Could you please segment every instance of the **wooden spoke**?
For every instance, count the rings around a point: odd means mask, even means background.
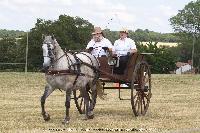
[[[145,115],[148,109],[150,101],[151,95],[151,75],[149,67],[147,63],[145,62],[141,62],[137,64],[134,71],[131,86],[131,99],[132,109],[135,116],[138,116]]]
[[[79,92],[81,91],[75,90],[73,92],[74,96],[74,100],[76,105],[76,107],[78,110],[80,114],[84,114],[85,112],[85,104],[84,99],[81,93]],[[88,89],[87,92],[89,96],[89,105],[91,106],[92,104],[92,109],[95,107],[97,95],[96,94],[96,89],[93,93],[92,91]]]

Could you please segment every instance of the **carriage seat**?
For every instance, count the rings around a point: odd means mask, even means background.
[[[111,57],[109,58],[108,59],[108,65],[111,66],[115,67],[119,67],[119,59],[121,58],[117,57]]]
[[[113,73],[121,75],[127,74],[127,69],[130,67],[128,67],[130,63],[130,59],[131,61],[132,57],[134,54],[129,54],[131,53],[128,54],[124,56],[117,57],[118,59],[117,58],[117,63],[113,68]]]

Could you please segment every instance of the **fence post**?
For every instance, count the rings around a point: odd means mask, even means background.
[[[26,52],[26,58],[25,69],[25,73],[27,73],[27,69],[28,59],[28,30],[27,32],[27,39]]]

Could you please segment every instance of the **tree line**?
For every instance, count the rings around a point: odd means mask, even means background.
[[[4,37],[15,38],[19,38],[25,35],[25,32],[23,31],[16,30],[12,30],[0,29],[0,38],[6,38]]]
[[[129,31],[129,36],[135,40],[136,41],[141,41],[145,42],[152,41],[152,40],[156,42],[176,42],[180,41],[178,37],[173,33],[160,33],[152,31],[147,30],[149,29],[142,30],[144,29],[138,29],[134,31],[130,30]],[[0,38],[6,38],[4,37],[11,38],[20,38],[25,35],[26,35],[26,32],[17,30],[12,30],[0,29]],[[118,37],[118,31],[112,31],[109,29],[104,29],[104,32],[105,36],[111,39],[111,42],[114,42]]]
[[[200,56],[199,52],[200,48],[199,43],[199,27],[200,23],[199,19],[200,14],[199,10],[200,6],[199,1],[189,3],[175,16],[169,19],[170,22],[176,33],[167,33],[163,34],[147,30],[138,29],[135,31],[129,31],[129,37],[135,40],[137,47],[139,52],[150,52],[155,54],[148,57],[148,61],[152,66],[152,73],[168,73],[176,68],[175,62],[179,61],[186,62],[194,58],[194,67],[200,67]],[[31,71],[37,71],[41,68],[43,60],[42,53],[42,35],[54,34],[57,40],[63,49],[70,50],[84,49],[91,38],[91,33],[93,29],[94,25],[87,20],[79,17],[73,17],[66,15],[60,15],[58,19],[53,21],[49,20],[38,19],[34,27],[30,30],[29,35],[29,41],[28,70]],[[23,33],[20,40],[16,40],[16,35],[8,36],[1,36],[0,45],[0,62],[25,62],[25,58],[26,40],[27,42],[26,34]],[[112,31],[106,28],[103,32],[107,38],[113,42],[119,37],[119,33],[116,31]],[[159,42],[177,42],[180,44],[176,47],[165,47],[167,46],[158,47],[157,44]],[[0,70],[8,69],[8,66],[0,66]],[[142,44],[143,41],[148,42],[146,45]],[[192,47],[195,46],[195,49],[192,54]],[[9,66],[12,68],[16,68],[16,66]],[[19,67],[18,70],[22,70],[22,67]]]
[[[148,30],[149,29],[141,30],[143,29],[138,29],[134,31],[130,30],[129,31],[129,37],[133,39],[135,40],[133,41],[140,42],[147,42],[151,41],[158,42],[178,42],[180,41],[178,37],[173,33],[160,33]],[[109,38],[110,38],[111,42],[115,42],[114,41],[119,38],[119,32],[117,31],[112,31],[108,29],[105,29],[104,32],[106,37]]]
[[[45,35],[54,34],[54,35],[62,48],[68,50],[77,50],[84,49],[91,38],[91,33],[94,27],[91,23],[84,19],[79,17],[73,17],[65,15],[60,15],[58,19],[54,21],[39,19],[38,18],[34,28],[32,28],[28,34],[29,35],[28,40],[29,45],[28,64],[28,70],[33,71],[38,71],[42,66],[43,59],[42,54],[42,36]],[[163,36],[168,36],[163,40],[167,41],[167,39],[175,41],[174,36],[170,34],[165,34],[165,35],[151,31],[139,29],[135,31],[129,31],[129,36],[134,39],[138,48],[139,52],[151,52],[155,53],[156,58],[163,58],[159,56],[164,55],[166,59],[166,63],[158,67],[155,65],[152,65],[153,72],[158,73],[167,73],[167,72],[172,64],[174,67],[174,62],[169,62],[172,63],[167,65],[169,54],[165,55],[161,52],[166,48],[161,48],[157,47],[155,42],[161,41]],[[0,40],[0,51],[6,51],[1,53],[1,57],[0,62],[25,62],[25,54],[26,45],[27,41],[26,34],[23,35],[20,40],[15,40],[14,37],[16,36],[10,37],[7,36]],[[115,40],[119,38],[119,31],[110,31],[109,29],[105,29],[103,32],[106,37],[114,43]],[[1,69],[16,68],[21,71],[23,68],[22,66],[13,66],[5,65],[0,67]],[[146,41],[150,41],[153,40],[154,42],[149,43],[148,46],[144,46],[141,42]],[[155,64],[156,59],[150,58],[150,63]],[[156,36],[157,34],[160,38]],[[161,64],[163,63],[158,63]]]

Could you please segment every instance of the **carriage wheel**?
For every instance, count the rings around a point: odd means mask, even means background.
[[[78,110],[80,114],[84,114],[85,113],[85,109],[84,98],[83,99],[82,95],[79,90],[75,90],[73,91],[74,99],[76,107]],[[94,109],[96,102],[97,95],[97,91],[95,90],[91,91],[90,88],[87,87],[87,91],[89,96],[89,102],[90,106],[92,103],[93,107],[92,110]]]
[[[151,95],[152,97],[151,88],[151,74],[150,69],[147,63],[145,62],[141,62],[137,64],[134,71],[132,80],[131,85],[131,103],[133,112],[135,116],[138,116],[145,115],[148,109],[150,101]]]

